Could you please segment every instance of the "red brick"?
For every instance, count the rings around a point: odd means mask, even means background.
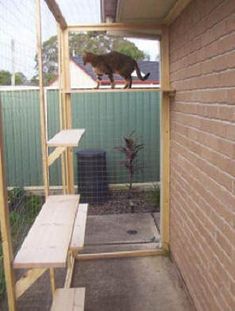
[[[171,160],[170,205],[171,212],[170,225],[170,232],[171,250],[181,271],[198,311],[234,310],[235,282],[235,14],[234,0],[198,0],[192,2],[170,27],[170,78],[171,84],[176,90],[176,96],[171,102]]]

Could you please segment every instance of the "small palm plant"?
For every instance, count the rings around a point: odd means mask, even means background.
[[[125,155],[125,160],[121,162],[128,171],[129,181],[128,198],[130,198],[133,182],[133,177],[136,172],[139,168],[137,162],[137,158],[139,151],[143,149],[144,145],[143,144],[139,144],[137,143],[137,139],[134,135],[134,130],[132,133],[127,136],[123,137],[125,144],[124,146],[119,146],[114,148],[119,151]]]

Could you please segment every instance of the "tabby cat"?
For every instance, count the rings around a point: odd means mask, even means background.
[[[131,88],[132,84],[132,79],[131,74],[135,69],[139,80],[144,81],[149,77],[150,73],[148,73],[142,77],[140,70],[136,61],[130,57],[118,52],[114,51],[109,53],[101,55],[97,55],[89,52],[86,52],[83,57],[83,61],[85,66],[89,62],[91,64],[97,76],[97,84],[96,88],[98,89],[101,83],[102,77],[105,73],[109,77],[111,84],[111,88],[114,88],[115,86],[113,74],[118,74],[125,79],[125,84],[124,88]]]

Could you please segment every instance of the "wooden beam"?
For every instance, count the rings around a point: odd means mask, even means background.
[[[45,0],[46,3],[49,9],[60,26],[61,29],[64,30],[67,28],[67,24],[65,19],[62,14],[60,8],[55,0]]]
[[[62,92],[62,109],[63,129],[72,129],[72,117],[71,98],[71,94],[65,93],[63,91],[71,88],[70,77],[70,65],[69,42],[69,33],[66,29],[65,31],[61,31],[61,53],[63,57],[63,67],[61,68]],[[74,183],[73,152],[73,148],[67,148],[65,155],[65,169],[66,177],[65,175],[67,193],[72,194],[74,193]]]
[[[0,221],[1,235],[1,239],[3,254],[3,260],[6,286],[7,290],[8,304],[9,311],[16,311],[15,290],[15,283],[14,274],[12,266],[13,255],[12,250],[11,234],[10,229],[9,214],[7,193],[5,181],[5,168],[4,170],[5,165],[3,148],[3,132],[1,112],[2,108],[0,102]]]
[[[37,48],[38,67],[39,81],[39,89],[40,111],[40,124],[42,153],[43,180],[45,189],[45,196],[47,197],[49,194],[49,177],[48,154],[47,142],[46,123],[46,118],[45,97],[43,82],[43,73],[42,50],[42,41],[41,18],[41,2],[40,0],[36,0],[36,26]]]
[[[55,160],[60,157],[60,155],[67,149],[64,147],[58,147],[49,155],[48,159],[48,163],[49,167],[52,163],[54,163]]]
[[[55,271],[54,268],[50,268],[49,271],[50,278],[50,282],[52,295],[53,297],[56,289],[55,275]]]
[[[170,163],[170,103],[169,94],[162,92],[161,113],[161,165],[160,163],[161,171],[161,196],[160,219],[161,245],[164,249],[169,250],[169,185]],[[167,25],[163,30],[162,38],[160,43],[161,47],[161,87],[164,89],[170,89],[169,72],[169,37]]]
[[[59,112],[60,126],[60,130],[64,130],[64,121],[63,117],[64,113],[63,103],[64,99],[63,88],[64,83],[63,81],[64,61],[63,51],[62,46],[63,39],[62,35],[62,31],[58,25],[57,29],[58,47],[58,63],[59,83]],[[66,159],[65,153],[63,153],[61,157],[61,170],[62,180],[63,190],[63,194],[67,194],[66,174],[66,163],[65,159]]]
[[[68,25],[67,29],[70,31],[74,32],[85,31],[106,31],[113,30],[111,31],[118,30],[133,30],[144,29],[155,30],[159,30],[161,31],[163,25],[162,24],[148,23],[99,23],[101,24],[83,25],[78,25],[80,24],[74,25]]]
[[[16,297],[17,299],[22,296],[29,287],[40,277],[48,270],[46,269],[29,269],[31,270],[27,270],[24,274],[16,283]]]
[[[165,18],[164,17],[163,23],[167,25],[169,25],[174,22],[174,21],[181,13],[192,0],[178,0],[171,9]]]
[[[124,251],[110,252],[100,253],[84,254],[80,254],[76,256],[77,261],[95,260],[110,259],[119,258],[138,257],[155,256],[164,255],[168,255],[168,254],[165,250],[161,249],[148,249],[144,250],[140,250]]]

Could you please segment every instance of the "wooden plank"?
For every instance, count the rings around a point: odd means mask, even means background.
[[[76,256],[77,261],[96,260],[111,259],[118,258],[137,257],[157,256],[162,255],[160,256],[168,255],[168,251],[158,248],[160,249],[154,249],[138,250],[124,251],[110,252],[100,253],[84,254],[80,254]]]
[[[48,163],[49,167],[53,162],[54,164],[54,161],[60,157],[60,155],[67,149],[64,147],[58,147],[49,155],[48,159]]]
[[[18,253],[15,258],[14,263],[14,268],[48,268],[65,267],[66,265],[68,251],[79,201],[79,195],[56,195],[54,196],[49,196],[47,200],[39,214],[36,218],[34,223],[24,241]]]
[[[167,250],[169,249],[169,191],[170,186],[169,182],[170,170],[170,101],[169,97],[167,93],[162,93],[161,114],[161,173],[161,198],[160,217],[160,221],[161,243],[163,248]],[[160,43],[161,45],[161,87],[164,89],[170,89],[169,72],[169,38],[168,29],[166,26],[163,30],[162,39]]]
[[[23,295],[28,288],[39,278],[48,270],[46,269],[30,269],[32,270],[27,270],[21,278],[17,281],[15,286],[16,290],[16,297],[17,299]]]
[[[1,239],[3,255],[3,261],[5,276],[6,285],[9,311],[16,311],[15,288],[15,281],[14,272],[12,268],[12,263],[13,255],[11,237],[9,217],[8,201],[7,194],[5,179],[5,172],[4,149],[3,137],[2,114],[1,115],[2,110],[1,101],[0,104],[0,221]]]
[[[52,13],[56,21],[57,21],[61,28],[63,30],[67,28],[67,24],[65,19],[61,12],[61,11],[56,1],[54,0],[45,0],[46,3],[49,9]]]
[[[37,43],[37,56],[38,64],[39,86],[39,90],[40,112],[40,129],[41,143],[42,149],[41,147],[42,156],[43,178],[44,185],[45,189],[45,196],[47,197],[49,194],[49,178],[48,155],[48,151],[46,143],[47,139],[46,126],[46,118],[45,97],[43,82],[43,72],[42,49],[42,41],[41,18],[41,8],[40,4],[41,2],[40,0],[36,0],[36,27],[37,33],[36,31]]]
[[[50,281],[52,296],[54,295],[56,289],[55,278],[55,272],[54,268],[50,268],[49,271],[50,277]]]
[[[75,257],[73,255],[71,250],[69,250],[68,261],[67,267],[67,271],[64,284],[64,288],[70,288],[71,286],[73,275],[74,268],[75,262]]]
[[[52,138],[47,143],[49,147],[77,147],[79,142],[81,138],[85,132],[85,129],[69,129],[67,130],[63,130],[58,133]]]
[[[163,25],[158,23],[101,23],[99,24],[94,24],[88,25],[90,24],[84,25],[86,24],[81,25],[77,24],[78,25],[68,25],[67,30],[68,28],[68,31],[76,32],[83,31],[94,31],[123,30],[132,30],[136,29],[137,30],[145,29],[155,30],[153,31],[159,30],[161,31]]]
[[[61,78],[61,83],[60,87],[62,109],[61,110],[62,113],[61,118],[63,122],[63,129],[72,129],[72,123],[71,100],[71,94],[64,93],[63,90],[71,88],[70,77],[70,69],[69,62],[70,64],[69,41],[69,33],[66,29],[65,31],[60,31],[61,55],[61,72],[60,70]],[[64,163],[64,170],[65,176],[62,175],[64,179],[66,187],[66,193],[74,193],[74,180],[73,157],[73,152],[72,148],[68,148],[65,153],[65,155],[63,159]],[[63,170],[62,173],[63,175]]]
[[[51,311],[82,311],[84,310],[85,300],[85,288],[61,288],[56,290],[54,297],[53,302],[51,309]]]
[[[121,92],[125,93],[146,92],[156,92],[169,91],[173,91],[171,90],[163,90],[159,88],[155,87],[157,88],[133,88],[129,89],[117,88],[113,89],[109,88],[91,89],[93,88],[85,89],[66,89],[65,92],[66,94],[81,93],[123,93]]]
[[[70,248],[74,254],[74,252],[77,252],[83,248],[84,247],[85,235],[86,225],[88,209],[88,204],[79,204],[79,206],[75,222],[72,236],[70,244]]]
[[[164,17],[163,23],[167,25],[169,25],[174,22],[174,21],[181,13],[192,0],[178,0],[171,9],[165,18]]]
[[[57,29],[58,45],[58,63],[59,83],[59,112],[60,126],[60,130],[64,130],[64,126],[63,111],[64,111],[63,100],[64,96],[63,91],[63,75],[62,77],[64,65],[64,60],[62,46],[62,40],[63,42],[62,35],[62,31],[58,25]],[[61,173],[62,177],[63,193],[66,194],[67,192],[66,175],[66,171],[65,154],[63,153],[61,157]]]

